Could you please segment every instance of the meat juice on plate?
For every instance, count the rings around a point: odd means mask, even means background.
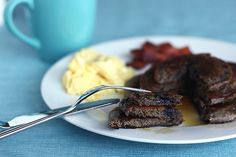
[[[188,97],[183,97],[183,100],[182,105],[177,106],[177,107],[181,112],[183,115],[183,120],[184,118],[183,125],[186,126],[192,126],[201,125],[205,124],[200,120],[199,114],[198,116],[197,110],[194,106],[191,101]]]

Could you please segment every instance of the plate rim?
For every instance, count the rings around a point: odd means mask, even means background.
[[[73,124],[73,125],[90,132],[98,134],[104,136],[113,138],[118,139],[129,141],[146,143],[161,144],[193,144],[206,143],[220,141],[229,139],[236,138],[236,134],[228,135],[212,138],[199,139],[183,140],[155,140],[157,139],[151,140],[149,139],[132,137],[116,135],[109,133],[105,133],[102,131],[94,129],[92,131],[89,127],[83,126],[79,124],[75,124],[71,119],[67,117],[63,117],[62,119],[63,119],[69,123]],[[203,40],[207,40],[210,42],[217,42],[222,43],[233,46],[236,46],[236,44],[235,43],[222,40],[218,39],[209,38],[205,37],[193,36],[171,35],[148,35],[146,36],[140,36],[132,37],[120,38],[106,41],[98,42],[98,43],[87,46],[87,47],[91,48],[100,46],[106,44],[108,44],[116,42],[123,42],[131,40],[141,40],[157,38],[169,38],[174,39],[172,38],[184,39]],[[51,108],[48,104],[43,92],[42,88],[45,78],[50,71],[60,62],[65,59],[71,57],[77,52],[75,51],[63,57],[50,66],[44,74],[41,81],[40,90],[41,95],[43,100],[47,107]]]

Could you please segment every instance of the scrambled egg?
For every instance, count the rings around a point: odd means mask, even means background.
[[[107,56],[96,51],[91,49],[84,49],[79,52],[75,54],[74,58],[71,61],[66,72],[63,77],[63,84],[67,92],[68,93],[74,95],[81,95],[86,91],[97,86],[102,85],[124,85],[127,80],[134,76],[134,71],[132,68],[126,67],[125,63],[120,59],[116,57],[112,56]],[[85,100],[93,101],[98,99],[106,95],[119,92],[118,90],[107,90],[96,93]]]

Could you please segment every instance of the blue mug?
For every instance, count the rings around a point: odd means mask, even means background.
[[[44,60],[48,62],[53,62],[57,60],[63,56],[80,48],[87,45],[92,35],[94,25],[96,9],[96,0],[10,0],[7,4],[6,8],[4,13],[5,23],[7,27],[14,35],[27,44],[31,46],[39,51],[39,56]],[[30,10],[31,19],[30,20],[32,28],[32,32],[33,36],[30,37],[22,33],[15,25],[13,19],[13,13],[15,9],[19,4],[25,4],[24,6]]]

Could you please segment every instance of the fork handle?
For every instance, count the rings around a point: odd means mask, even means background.
[[[52,114],[51,114],[41,118],[28,123],[17,126],[6,130],[1,131],[0,134],[0,139],[2,139],[3,138],[19,132],[25,130],[34,126],[48,121],[62,116],[68,112],[57,112]]]

